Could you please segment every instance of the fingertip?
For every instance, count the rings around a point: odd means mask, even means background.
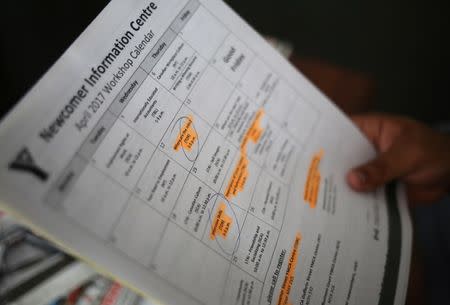
[[[357,191],[363,191],[365,188],[367,181],[367,175],[364,171],[357,169],[352,169],[347,175],[347,181],[351,188]]]

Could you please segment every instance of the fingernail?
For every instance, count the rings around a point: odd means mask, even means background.
[[[367,175],[364,171],[360,170],[352,170],[349,175],[349,181],[351,185],[351,186],[359,188],[364,186],[367,181]]]
[[[368,178],[366,172],[359,170],[356,173],[356,174],[359,180],[361,185],[367,184],[366,183],[368,179],[366,178]]]

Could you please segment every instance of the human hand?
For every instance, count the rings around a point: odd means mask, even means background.
[[[374,145],[379,154],[376,158],[349,171],[346,178],[349,184],[355,191],[366,192],[371,191],[395,179],[399,179],[405,184],[409,201],[413,203],[432,202],[437,200],[447,194],[450,188],[450,137],[433,130],[425,125],[411,119],[403,117],[378,114],[352,116],[354,122]]]

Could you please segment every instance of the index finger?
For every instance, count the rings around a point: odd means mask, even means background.
[[[393,116],[380,114],[366,114],[362,115],[357,115],[351,116],[352,120],[375,147],[378,151],[382,152],[387,150],[391,145],[396,136],[400,133],[402,124],[401,123],[401,118]]]

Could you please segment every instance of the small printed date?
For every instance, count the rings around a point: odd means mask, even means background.
[[[81,117],[75,124],[75,126],[79,132],[88,127],[88,125],[91,119],[102,107],[105,101],[105,95],[101,92],[99,92],[95,98],[89,102],[86,111],[85,109],[81,115]]]

